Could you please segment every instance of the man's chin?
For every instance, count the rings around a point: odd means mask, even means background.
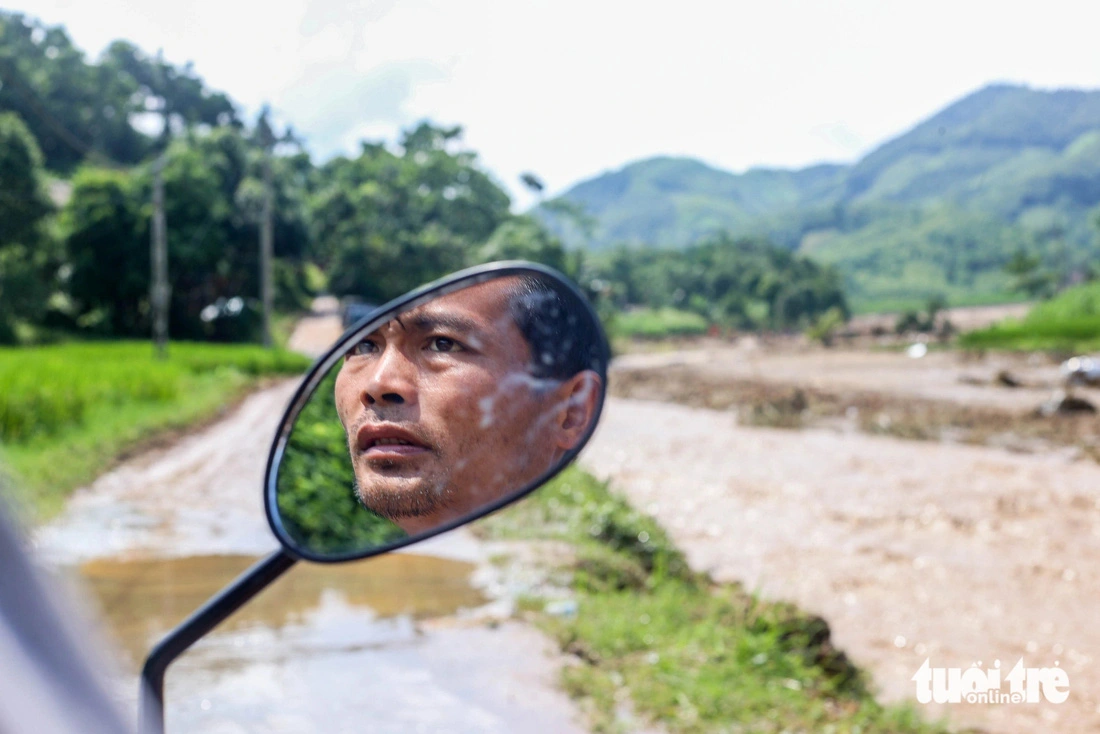
[[[387,477],[385,481],[361,484],[358,491],[360,500],[367,509],[385,518],[396,522],[402,520],[431,517],[446,508],[447,502],[442,492],[436,487],[418,478],[403,478]]]

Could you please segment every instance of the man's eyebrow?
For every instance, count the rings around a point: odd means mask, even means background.
[[[410,319],[410,325],[418,330],[425,331],[441,328],[449,329],[463,334],[481,330],[480,325],[472,319],[460,315],[447,313],[429,313],[425,314],[417,314]]]

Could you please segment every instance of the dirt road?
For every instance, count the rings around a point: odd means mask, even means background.
[[[927,657],[933,666],[967,668],[980,661],[988,669],[999,659],[1005,674],[1021,657],[1029,667],[1062,667],[1070,677],[1070,699],[1064,704],[958,705],[926,711],[949,716],[952,723],[1008,732],[1100,730],[1100,634],[1093,622],[1100,586],[1100,465],[1059,455],[1017,455],[998,449],[913,441],[826,430],[789,430],[738,426],[733,413],[627,399],[613,399],[581,462],[625,492],[634,504],[659,518],[696,567],[727,581],[739,581],[770,598],[790,600],[827,618],[839,646],[870,669],[887,700],[915,700],[912,677]]]
[[[195,732],[288,732],[415,731],[568,734],[583,731],[574,705],[556,686],[558,660],[547,640],[531,628],[509,621],[509,599],[491,599],[492,579],[482,546],[461,531],[415,547],[415,551],[338,567],[300,564],[181,658],[167,674],[167,730]],[[265,461],[277,424],[297,382],[289,380],[252,395],[224,419],[170,446],[132,458],[73,495],[64,513],[35,533],[36,551],[54,567],[77,571],[119,645],[119,670],[113,687],[123,710],[136,711],[137,674],[144,652],[187,614],[256,559],[277,547],[264,516],[261,489]],[[319,354],[340,332],[339,321],[329,311],[303,322],[291,342],[304,352]]]

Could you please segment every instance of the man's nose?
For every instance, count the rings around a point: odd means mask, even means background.
[[[389,405],[413,404],[417,401],[416,367],[401,351],[395,348],[385,349],[364,383],[360,398],[365,407],[382,404]]]

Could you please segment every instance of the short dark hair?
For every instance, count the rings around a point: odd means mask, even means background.
[[[549,277],[537,275],[520,275],[518,283],[510,295],[510,305],[513,319],[530,347],[532,359],[532,371],[535,377],[563,380],[589,368],[602,375],[606,372],[609,355],[600,328],[589,305],[577,294]]]

